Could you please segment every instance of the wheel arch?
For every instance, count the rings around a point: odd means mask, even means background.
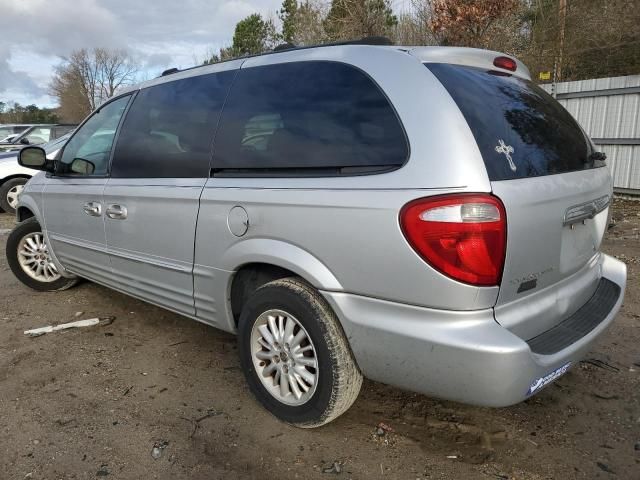
[[[14,180],[24,180],[24,185],[28,182],[31,177],[25,174],[21,173],[19,174],[15,174],[4,177],[0,179],[0,195],[2,195],[4,202],[9,202],[6,196],[9,192],[11,188],[11,185],[6,185],[10,182]],[[0,208],[0,211],[2,211],[2,208]],[[4,208],[6,209],[6,205]]]
[[[24,194],[20,195],[18,203],[16,210],[17,221],[21,222],[29,218],[36,217],[42,228],[44,228],[42,221],[41,213],[36,199],[32,197],[31,192]]]
[[[19,206],[16,211],[16,217],[18,222],[21,222],[33,217],[35,217],[35,214],[27,207],[23,206]]]
[[[290,270],[272,264],[253,262],[241,266],[232,276],[230,280],[229,295],[230,308],[235,326],[237,327],[242,308],[252,293],[262,286],[272,281],[282,278],[299,276]]]
[[[64,277],[71,278],[75,278],[75,275],[67,271],[65,267],[59,261],[51,244],[45,225],[44,219],[36,201],[30,194],[23,194],[20,197],[16,212],[16,220],[20,223],[33,217],[39,223],[49,248],[49,253],[54,263],[59,271]]]
[[[294,245],[281,241],[269,239],[250,239],[236,244],[230,248],[225,256],[226,270],[235,272],[229,279],[228,292],[229,307],[236,325],[243,304],[251,293],[264,284],[277,279],[292,276],[300,278],[315,288],[321,290],[342,291],[343,287],[326,265],[310,253]]]
[[[1,185],[13,179],[19,178],[23,178],[27,180],[27,181],[32,178],[31,176],[24,174],[13,174],[0,179],[0,185]]]

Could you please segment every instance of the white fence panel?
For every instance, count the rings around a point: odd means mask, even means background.
[[[594,141],[608,155],[607,163],[612,170],[616,189],[640,194],[640,75],[627,76],[557,83],[554,92],[551,84],[541,85],[548,93],[554,93],[557,99],[577,120]]]

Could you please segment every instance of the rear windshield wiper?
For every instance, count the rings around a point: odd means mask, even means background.
[[[593,161],[605,161],[607,157],[605,153],[597,151],[592,153],[588,156],[588,160]]]

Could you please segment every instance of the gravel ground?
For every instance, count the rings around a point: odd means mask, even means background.
[[[310,431],[292,428],[275,420],[253,400],[240,372],[234,337],[88,282],[66,292],[38,294],[20,285],[9,270],[4,255],[0,255],[0,479],[85,479],[103,477],[118,479],[316,478],[391,479],[499,479],[640,478],[640,245],[640,202],[616,200],[612,217],[616,225],[607,234],[604,250],[629,264],[629,280],[625,303],[614,325],[581,365],[528,401],[506,409],[478,408],[434,399],[366,381],[361,394],[351,410],[325,428]],[[29,338],[22,335],[25,329],[81,319],[114,315],[113,324]],[[13,217],[0,213],[0,247],[4,252],[7,230],[13,226]],[[377,428],[382,421],[391,430]]]

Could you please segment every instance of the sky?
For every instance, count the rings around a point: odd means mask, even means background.
[[[55,106],[55,99],[48,95],[50,79],[55,66],[75,49],[97,47],[126,48],[141,61],[144,70],[142,75],[150,79],[170,67],[185,68],[200,63],[212,52],[216,52],[221,47],[230,45],[236,22],[253,13],[260,13],[265,17],[274,16],[283,0],[0,0],[0,100],[7,103],[34,104],[43,107]]]

